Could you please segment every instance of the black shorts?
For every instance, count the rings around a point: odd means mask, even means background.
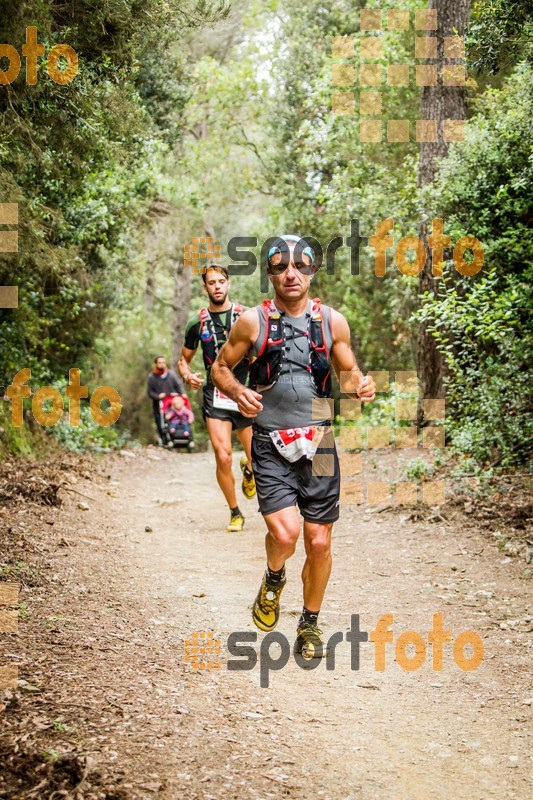
[[[252,463],[255,479],[260,512],[265,516],[290,506],[297,506],[306,521],[325,524],[335,522],[339,517],[340,471],[333,433],[326,434],[312,461],[304,457],[295,462],[289,462],[278,452],[272,441],[261,438],[254,434],[252,441]]]
[[[215,408],[213,404],[214,388],[213,384],[207,384],[203,389],[203,396],[202,413],[204,421],[208,418],[218,419],[224,421],[229,421],[232,425],[232,430],[241,429],[251,426],[253,422],[253,419],[245,417],[239,412]]]

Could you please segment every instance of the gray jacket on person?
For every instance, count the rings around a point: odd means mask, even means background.
[[[184,394],[184,387],[174,370],[168,369],[164,376],[158,375],[153,372],[148,376],[147,383],[148,394],[152,400],[153,404],[154,412],[158,412],[159,408],[159,396],[162,392],[166,395],[175,393],[180,394]]]

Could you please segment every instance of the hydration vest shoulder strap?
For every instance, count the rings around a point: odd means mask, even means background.
[[[201,343],[205,369],[209,370],[214,362],[218,354],[218,345],[215,325],[207,307],[199,311],[200,327],[200,345]],[[206,331],[209,335],[206,339],[202,338]]]
[[[239,303],[234,303],[231,307],[230,312],[231,324],[233,325],[237,319],[244,311],[244,307]],[[203,323],[207,322],[209,320],[213,322],[211,315],[207,307],[202,309],[199,313],[200,322]]]
[[[203,330],[208,330],[215,339],[216,341],[216,335],[214,323],[208,308],[207,307],[200,310],[199,314],[200,326],[200,335]]]
[[[317,322],[323,322],[323,309],[321,301],[319,298],[313,298],[312,302],[311,311],[311,319]]]
[[[199,311],[199,316],[201,327],[208,327],[211,329],[211,333],[216,337],[215,324],[207,307]],[[231,325],[233,325],[236,320],[244,310],[241,304],[232,304],[230,311]]]
[[[259,308],[262,308],[266,318],[265,333],[263,341],[259,350],[258,349],[257,358],[264,353],[268,343],[271,343],[271,325],[272,321],[279,320],[280,318],[280,313],[276,307],[272,299],[266,298]]]
[[[279,313],[272,299],[268,298],[263,301],[262,306],[265,312],[269,315],[273,313],[275,313],[279,314]]]
[[[234,325],[237,320],[244,311],[244,307],[239,303],[233,303],[231,311],[231,325]]]
[[[313,347],[316,351],[323,351],[327,358],[329,353],[324,326],[324,318],[321,300],[318,298],[313,298],[312,303],[310,326],[311,340]]]

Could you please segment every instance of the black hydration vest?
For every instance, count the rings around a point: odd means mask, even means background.
[[[270,386],[275,384],[279,378],[286,353],[283,326],[281,322],[281,316],[284,312],[280,313],[271,299],[267,299],[262,303],[267,319],[264,339],[255,358],[250,361],[250,386],[255,389],[259,386]],[[323,324],[322,309],[320,299],[314,298],[311,312],[308,316],[308,326],[306,334],[309,342],[309,364],[307,368],[311,374],[319,396],[328,398],[331,394],[331,368],[329,362],[327,344]]]
[[[203,308],[199,314],[200,324],[199,337],[202,350],[204,365],[206,370],[210,370],[218,354],[219,350],[218,340],[214,322],[209,312],[209,308]],[[231,309],[231,326],[235,323],[239,316],[243,313],[244,309],[242,305],[238,303],[233,303]],[[229,331],[225,328],[226,339]]]

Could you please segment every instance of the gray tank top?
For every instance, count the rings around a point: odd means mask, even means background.
[[[278,381],[271,388],[258,387],[257,391],[262,394],[263,409],[255,419],[256,424],[269,431],[308,426],[330,418],[326,415],[317,419],[317,405],[313,408],[313,400],[319,397],[311,373],[308,369],[309,363],[308,318],[311,312],[313,302],[309,301],[307,311],[299,317],[292,317],[282,311],[280,321],[285,329],[285,358]],[[250,351],[250,355],[256,356],[265,336],[267,328],[267,314],[262,306],[257,306],[259,321],[259,334]],[[326,345],[329,353],[332,345],[331,315],[329,307],[322,305],[322,313]]]

